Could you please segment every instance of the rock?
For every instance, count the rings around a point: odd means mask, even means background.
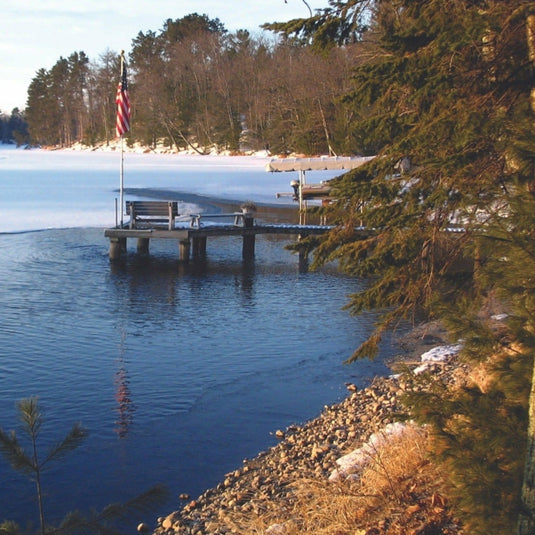
[[[301,425],[291,425],[284,431],[279,429],[273,433],[278,440],[276,445],[252,459],[244,459],[242,467],[231,472],[217,485],[183,507],[181,511],[158,520],[158,527],[153,535],[181,535],[198,533],[216,535],[236,533],[232,515],[236,513],[252,517],[265,517],[268,511],[275,522],[264,532],[273,535],[285,535],[290,529],[284,522],[288,504],[293,498],[292,484],[308,478],[325,481],[336,467],[336,460],[366,444],[371,436],[385,426],[395,422],[394,413],[402,412],[402,408],[398,400],[403,392],[423,389],[410,374],[403,374],[396,378],[377,378],[365,389],[353,388],[352,383],[347,383],[348,397],[340,403],[325,407],[318,417]],[[434,380],[445,382],[456,380],[454,373],[461,365],[454,363],[438,367]],[[181,499],[188,500],[190,495],[180,494]],[[413,515],[418,511],[410,509],[406,512]]]
[[[150,528],[148,524],[141,522],[137,527],[137,531],[140,533],[148,533],[150,530]]]
[[[175,512],[167,516],[162,522],[162,526],[164,529],[168,529],[172,527],[175,522],[178,518],[178,514],[179,513]]]

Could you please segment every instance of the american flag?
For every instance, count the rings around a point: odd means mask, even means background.
[[[128,89],[126,68],[122,59],[121,66],[121,80],[118,86],[116,100],[117,107],[116,130],[116,134],[118,138],[130,130],[130,102],[128,94]]]

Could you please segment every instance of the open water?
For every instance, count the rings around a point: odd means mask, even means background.
[[[156,518],[180,507],[179,493],[195,496],[222,480],[223,475],[275,443],[274,430],[315,417],[325,405],[339,400],[347,394],[344,383],[350,381],[363,387],[374,375],[389,373],[381,358],[344,366],[343,362],[371,331],[374,315],[352,317],[341,307],[365,283],[339,274],[333,265],[314,273],[301,271],[296,257],[284,248],[289,238],[258,237],[254,264],[241,263],[241,239],[223,238],[209,240],[206,261],[186,267],[179,264],[176,242],[151,241],[151,257],[140,257],[131,249],[125,262],[110,263],[103,228],[114,221],[113,199],[117,196],[117,154],[0,150],[0,426],[6,431],[19,428],[14,404],[23,397],[38,396],[45,418],[39,444],[43,453],[78,420],[91,432],[85,443],[43,474],[47,520],[57,522],[67,511],[100,509],[113,502],[125,502],[159,482],[168,485],[170,500],[122,525],[125,533],[142,520],[154,525]],[[264,172],[262,158],[220,159],[133,155],[125,163],[135,180],[127,184],[131,195],[143,196],[143,187],[160,189],[184,199],[183,210],[191,209],[192,194],[267,202],[294,177],[273,177]],[[38,522],[33,483],[15,471],[0,457],[0,521]],[[195,197],[196,210],[203,207],[202,198]],[[385,347],[383,358],[393,350]]]

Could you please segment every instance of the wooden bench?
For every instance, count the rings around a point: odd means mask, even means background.
[[[191,219],[190,226],[193,228],[201,228],[201,219],[226,218],[234,217],[234,221],[233,224],[236,226],[245,226],[245,221],[246,215],[242,212],[235,212],[231,213],[224,213],[208,214],[204,213],[198,214],[190,214]]]
[[[127,211],[130,217],[129,228],[132,229],[139,228],[138,223],[144,226],[143,223],[151,225],[158,223],[167,223],[168,230],[174,230],[175,219],[178,215],[178,205],[177,201],[127,201],[126,205]]]

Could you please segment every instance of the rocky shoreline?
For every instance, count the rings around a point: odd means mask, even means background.
[[[352,384],[347,385],[349,395],[341,402],[324,408],[318,417],[299,426],[295,425],[275,433],[280,442],[255,458],[243,460],[243,465],[227,475],[222,482],[192,501],[186,496],[180,496],[186,502],[182,509],[159,519],[154,535],[208,534],[217,535],[239,533],[232,521],[236,515],[263,516],[269,508],[271,517],[277,517],[277,510],[284,519],[284,512],[293,498],[293,486],[297,480],[310,479],[326,480],[337,468],[337,459],[366,443],[372,434],[384,429],[386,425],[400,420],[403,410],[400,403],[400,397],[404,392],[420,388],[412,373],[403,373],[384,378],[375,378],[367,388],[359,390]],[[444,332],[437,324],[428,324],[417,329],[399,342],[403,352],[391,365],[394,370],[411,369],[422,363],[419,357],[429,349],[444,343]],[[443,362],[429,362],[426,366],[434,380],[450,382],[456,380],[460,365],[454,357]],[[264,533],[286,533],[279,523],[275,522]],[[146,526],[140,525],[140,531],[147,530]]]

